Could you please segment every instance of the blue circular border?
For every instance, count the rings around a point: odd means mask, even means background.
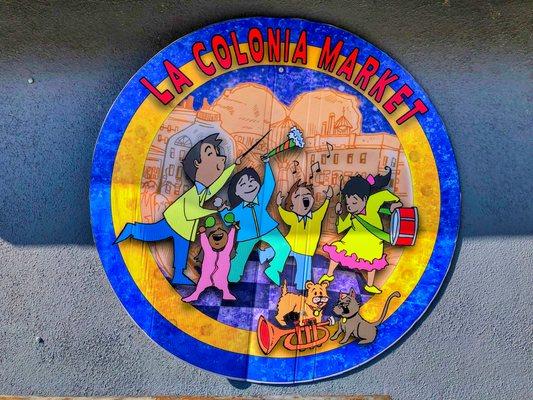
[[[192,364],[232,379],[281,384],[311,381],[333,376],[358,367],[376,357],[399,340],[421,317],[436,295],[450,267],[458,234],[460,214],[460,190],[458,174],[452,147],[441,119],[428,97],[410,74],[384,53],[355,35],[330,25],[298,19],[258,18],[246,18],[218,23],[194,32],[175,41],[152,58],[132,77],[113,104],[102,127],[94,152],[90,191],[91,218],[95,243],[108,278],[120,301],[137,324],[157,343],[171,353]],[[162,60],[169,59],[179,66],[192,60],[190,49],[194,42],[219,34],[227,36],[230,31],[235,31],[240,42],[246,41],[246,35],[250,27],[257,27],[266,35],[266,27],[290,28],[292,32],[306,30],[313,33],[308,38],[308,45],[321,46],[324,35],[344,40],[343,55],[347,56],[347,50],[358,46],[361,59],[371,55],[381,60],[379,75],[387,68],[391,68],[402,78],[391,86],[397,91],[400,80],[409,85],[428,107],[428,112],[417,118],[427,137],[434,155],[438,171],[441,194],[440,222],[435,247],[423,275],[411,294],[391,317],[380,326],[380,333],[372,345],[362,346],[352,343],[328,352],[295,358],[268,358],[230,352],[206,344],[182,332],[156,311],[139,290],[129,273],[117,246],[112,245],[115,237],[111,213],[110,192],[114,162],[124,131],[136,111],[148,95],[147,91],[138,81],[143,75],[151,82],[160,82],[167,77]],[[286,373],[294,370],[294,375]],[[291,34],[293,40],[298,36]]]

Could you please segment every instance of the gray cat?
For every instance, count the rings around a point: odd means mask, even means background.
[[[385,317],[392,298],[402,296],[398,291],[393,292],[387,299],[381,315],[377,322],[371,323],[363,319],[359,314],[360,305],[356,298],[355,290],[352,287],[349,294],[341,293],[338,301],[333,308],[333,313],[340,318],[337,330],[331,338],[331,340],[336,340],[343,331],[345,333],[343,339],[339,342],[342,344],[346,343],[352,335],[359,340],[359,344],[368,344],[373,342],[377,333],[377,326],[382,323]]]

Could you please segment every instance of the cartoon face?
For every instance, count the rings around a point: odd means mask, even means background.
[[[217,228],[209,233],[208,237],[209,243],[212,249],[216,251],[220,251],[223,250],[227,243],[228,237],[228,235],[226,231],[220,227],[217,227]]]
[[[326,306],[329,299],[327,292],[327,287],[329,286],[329,282],[323,282],[319,284],[316,284],[311,281],[307,281],[305,285],[307,292],[305,301],[311,308],[316,309],[314,308],[322,309]]]
[[[246,175],[241,176],[237,183],[235,190],[236,195],[242,199],[247,202],[252,202],[256,198],[258,193],[260,189],[260,184],[254,177],[244,174]]]
[[[348,212],[353,214],[353,213],[357,214],[363,211],[366,205],[367,199],[367,197],[360,198],[358,195],[355,194],[353,195],[346,196],[346,204],[347,210]]]
[[[226,156],[220,155],[220,151],[218,147],[210,143],[202,143],[200,150],[200,161],[193,161],[197,169],[196,176],[196,180],[206,186],[210,186],[216,179],[218,179],[224,170],[225,166]]]
[[[338,301],[333,308],[333,313],[340,317],[350,317],[356,314],[359,310],[359,305],[354,292],[352,288],[349,294],[340,292],[340,296]]]
[[[300,187],[291,195],[292,207],[292,211],[296,213],[296,214],[300,216],[304,216],[308,214],[311,210],[314,204],[314,200],[312,192],[306,187]]]

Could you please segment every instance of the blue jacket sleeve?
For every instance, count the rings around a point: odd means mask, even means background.
[[[263,184],[258,195],[259,199],[265,204],[269,202],[271,198],[275,188],[275,181],[271,166],[269,162],[265,163]]]

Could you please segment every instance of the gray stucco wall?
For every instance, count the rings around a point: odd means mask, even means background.
[[[423,2],[380,2],[368,1],[328,2],[250,1],[214,2],[200,0],[188,2],[61,4],[50,6],[34,2],[0,2],[0,316],[0,394],[77,395],[152,394],[238,395],[390,393],[395,399],[478,398],[524,398],[533,396],[531,367],[533,234],[532,182],[533,134],[531,127],[531,2],[459,2],[454,0]],[[131,75],[155,53],[182,35],[219,20],[253,15],[294,16],[331,23],[360,35],[397,59],[423,85],[446,123],[456,154],[462,183],[463,203],[462,229],[454,265],[445,286],[430,313],[406,339],[385,356],[362,369],[334,380],[291,387],[239,384],[197,369],[167,354],[140,331],[125,312],[109,286],[92,241],[88,211],[88,186],[93,146],[108,108]]]

